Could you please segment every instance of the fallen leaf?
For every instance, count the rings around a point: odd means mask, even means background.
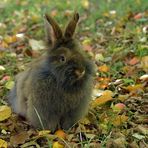
[[[87,117],[83,118],[80,120],[81,125],[82,124],[90,124],[91,123]]]
[[[41,148],[39,144],[38,144],[34,141],[30,141],[26,143],[25,142],[22,146],[21,144],[21,148],[28,148],[26,147],[30,148],[34,148],[33,147],[37,148]]]
[[[112,107],[113,111],[118,112],[119,112],[125,108],[125,104],[121,103],[118,103],[116,104]]]
[[[87,133],[85,133],[85,135],[88,139],[92,139],[91,140],[95,138],[97,136],[95,134]]]
[[[129,95],[127,94],[125,95],[120,95],[119,94],[118,99],[123,102],[127,99],[128,99]]]
[[[89,143],[89,147],[92,148],[101,148],[101,144],[100,143],[96,141],[97,142],[93,142]]]
[[[139,126],[135,127],[134,131],[139,132],[139,133],[144,135],[148,135],[148,128],[146,126],[142,125],[137,125]]]
[[[55,8],[54,10],[51,11],[50,15],[53,17],[57,16],[58,12]]]
[[[45,45],[43,41],[39,40],[41,41],[33,40],[35,39],[30,39],[29,42],[30,47],[31,45],[32,50],[40,50],[45,49]]]
[[[25,142],[25,141],[29,139],[29,135],[27,131],[23,131],[19,133],[10,137],[10,143],[14,146],[16,146],[20,144],[24,144]]]
[[[82,46],[84,47],[83,48],[84,50],[89,52],[92,51],[92,46],[87,44]]]
[[[31,17],[31,19],[33,23],[37,23],[40,19],[39,15],[35,14],[34,13]]]
[[[7,148],[7,142],[1,139],[0,140],[0,148]]]
[[[66,133],[62,130],[57,130],[55,133],[56,136],[57,134],[57,137],[64,139],[66,139]]]
[[[112,15],[115,15],[116,14],[116,10],[112,10],[108,12]]]
[[[134,65],[138,63],[139,63],[139,59],[136,57],[132,58],[128,63],[131,65]]]
[[[143,27],[142,31],[144,31],[142,32],[146,34],[148,31],[148,25],[144,27]]]
[[[130,143],[129,142],[128,147],[133,148],[139,148],[138,143],[137,145],[136,141],[134,141]]]
[[[56,142],[53,143],[53,147],[51,148],[64,148],[64,145],[63,145],[56,141]]]
[[[137,133],[133,133],[135,134],[131,135],[139,140],[141,140],[145,138],[145,136]]]
[[[22,39],[24,38],[24,33],[20,33],[15,35],[17,36],[15,37]]]
[[[143,37],[138,40],[143,43],[147,42],[147,38],[145,37]]]
[[[3,48],[8,48],[10,46],[4,41],[3,40],[0,44],[0,47]]]
[[[108,72],[109,71],[109,67],[105,64],[103,65],[98,67],[98,70],[101,72]]]
[[[134,92],[143,91],[143,85],[141,84],[137,84],[135,85],[130,85],[125,88],[126,89],[130,92]]]
[[[112,91],[108,90],[105,91],[101,94],[103,95],[98,98],[96,98],[93,102],[92,100],[91,106],[94,108],[98,106],[99,105],[105,104],[107,102],[113,99],[112,96],[113,95]]]
[[[2,129],[1,132],[2,134],[6,135],[8,132],[4,129]]]
[[[90,38],[86,38],[82,43],[84,45],[90,45],[92,41],[91,40]]]
[[[2,79],[2,81],[6,81],[10,80],[11,77],[9,76],[4,76]]]
[[[115,139],[108,139],[107,141],[106,148],[112,148],[110,147],[117,148],[125,148],[126,146],[126,139],[122,137]]]
[[[8,81],[7,83],[6,81],[5,88],[9,89],[9,90],[13,88],[14,84],[15,84],[14,81]]]
[[[5,67],[1,65],[0,66],[0,71],[4,71],[5,69]]]
[[[102,54],[96,54],[95,56],[95,60],[98,61],[104,61],[105,59]]]
[[[118,115],[118,116],[114,118],[112,122],[114,126],[119,126],[124,123],[128,120],[128,116],[122,115]]]
[[[100,83],[99,85],[98,83],[96,87],[99,89],[104,89],[108,87],[108,83]]]
[[[48,134],[52,131],[48,130],[41,130],[43,131],[39,131],[39,136],[43,136]]]
[[[148,56],[144,56],[143,58],[142,56],[141,62],[141,66],[145,72],[148,72]]]
[[[89,7],[89,1],[87,0],[82,0],[81,3],[83,7],[83,8],[88,9]]]
[[[6,43],[11,44],[9,43],[13,43],[17,41],[17,37],[15,35],[13,36],[8,36],[4,38],[6,39],[4,39]]]
[[[140,80],[147,81],[148,81],[148,74],[144,74],[146,75],[142,75],[140,78]]]
[[[13,52],[6,55],[9,57],[16,57],[17,56],[16,53]]]
[[[7,105],[3,105],[1,106],[0,107],[0,121],[4,121],[4,120],[9,118],[10,117],[12,112],[10,107],[6,106]]]
[[[144,14],[143,13],[139,13],[135,15],[134,18],[136,20],[141,19],[142,18]]]
[[[73,13],[73,11],[71,10],[65,10],[64,16],[65,15],[67,17],[71,16]]]

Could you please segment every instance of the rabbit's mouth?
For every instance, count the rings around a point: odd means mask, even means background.
[[[82,77],[83,79],[83,77],[85,74],[85,70],[76,70],[74,71],[76,76],[76,80],[80,80]]]
[[[85,80],[85,71],[79,71],[75,70],[75,71],[71,76],[67,78],[69,85],[73,87],[73,86],[77,86],[77,85],[81,86],[81,83],[82,85],[84,78]]]

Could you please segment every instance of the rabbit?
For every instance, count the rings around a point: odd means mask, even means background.
[[[17,75],[15,79],[15,84],[9,94],[8,98],[9,102],[12,107],[13,111],[22,116],[26,118],[35,128],[39,128],[50,129],[51,131],[55,131],[58,129],[68,130],[70,128],[87,113],[92,92],[93,85],[94,69],[94,64],[87,54],[82,48],[79,42],[73,37],[79,18],[79,14],[75,12],[72,18],[66,28],[64,33],[55,20],[47,14],[44,15],[47,48],[47,52],[32,63],[29,68],[22,72]]]

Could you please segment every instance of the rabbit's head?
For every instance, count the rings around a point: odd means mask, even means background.
[[[48,58],[49,68],[50,72],[55,79],[58,86],[59,86],[66,90],[76,90],[81,88],[86,85],[86,84],[90,79],[92,77],[93,69],[93,65],[92,61],[88,58],[88,56],[79,44],[79,42],[74,39],[73,38],[74,32],[79,19],[79,14],[75,13],[70,21],[67,26],[64,33],[61,30],[57,23],[50,16],[46,15],[45,16],[45,20],[46,36],[48,47],[49,47],[48,51]]]

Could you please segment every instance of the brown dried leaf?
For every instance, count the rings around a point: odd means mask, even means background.
[[[20,144],[24,144],[26,140],[27,141],[29,139],[29,135],[27,131],[23,131],[15,135],[10,137],[10,143],[14,146],[16,146]]]
[[[136,57],[135,57],[133,58],[129,61],[130,66],[131,65],[134,65],[138,63],[139,61],[140,60]]]

